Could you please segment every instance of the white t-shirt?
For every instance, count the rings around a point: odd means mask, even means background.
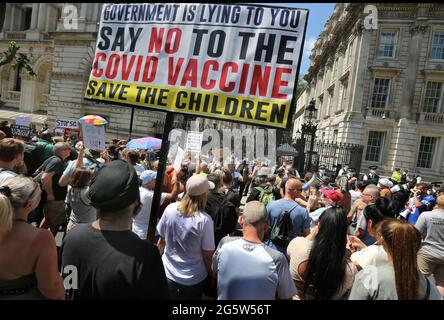
[[[298,293],[290,274],[287,259],[282,253],[269,247],[262,243],[254,243],[238,237],[225,237],[220,242],[218,248],[213,257],[213,270],[217,275],[218,300],[274,300],[277,296],[281,299],[288,299]]]
[[[157,226],[157,230],[160,236],[165,237],[166,246],[162,258],[167,278],[179,284],[186,286],[192,286],[201,282],[206,278],[208,274],[203,260],[202,251],[211,251],[215,249],[213,220],[206,212],[199,212],[194,216],[186,217],[177,210],[177,202],[167,206]]]
[[[354,252],[350,257],[351,261],[356,263],[363,269],[369,266],[373,266],[377,267],[382,265],[388,263],[388,259],[387,254],[384,249],[382,245],[377,245],[373,244],[359,251]]]
[[[7,169],[0,168],[0,186],[1,186],[7,181],[17,176],[17,172],[16,174],[14,171]]]
[[[144,187],[140,187],[141,210],[137,216],[133,218],[132,231],[138,235],[141,239],[145,240],[147,237],[148,224],[149,224],[151,209],[154,192],[153,190],[149,190]],[[167,195],[166,193],[161,193],[160,205],[162,205]]]
[[[351,203],[355,203],[356,200],[360,199],[362,193],[360,191],[350,190],[349,192],[351,196]]]

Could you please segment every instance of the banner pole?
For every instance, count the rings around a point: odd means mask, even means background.
[[[134,112],[135,108],[133,107],[131,107],[131,114],[130,121],[129,132],[129,136],[128,140],[131,140],[132,138],[132,132],[133,124]]]
[[[163,134],[162,139],[162,143],[160,151],[160,155],[157,173],[155,188],[152,203],[147,235],[147,242],[152,243],[154,238],[155,230],[157,222],[159,207],[160,209],[161,192],[164,176],[166,169],[166,163],[168,154],[169,146],[169,134],[172,129],[174,120],[174,112],[167,112]]]

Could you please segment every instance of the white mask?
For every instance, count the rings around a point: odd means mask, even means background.
[[[371,175],[372,174],[375,174],[377,172],[374,170],[370,170]]]
[[[324,169],[320,169],[319,172],[322,176],[323,175],[325,174],[325,170]]]

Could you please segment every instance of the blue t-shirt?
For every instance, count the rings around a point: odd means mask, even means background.
[[[410,213],[407,219],[407,221],[411,224],[415,225],[421,213],[425,211],[431,211],[435,205],[436,201],[435,197],[432,195],[428,195],[426,196],[419,196],[418,199],[422,205],[421,206],[416,208],[413,204],[413,206],[414,210]]]
[[[310,228],[310,219],[307,210],[303,207],[298,204],[294,201],[283,199],[278,200],[270,202],[267,206],[268,219],[269,219],[271,230],[276,226],[279,217],[282,212],[287,211],[290,215],[290,219],[292,223],[292,232],[291,236],[292,238],[300,236],[304,236],[303,231]],[[282,248],[274,244],[271,240],[267,240],[266,245],[276,249],[284,253],[286,252],[286,248]]]

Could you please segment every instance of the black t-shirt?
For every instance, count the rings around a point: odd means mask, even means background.
[[[69,232],[63,242],[61,250],[61,261],[63,277],[68,284],[69,276],[74,273],[66,266],[73,266],[77,267],[78,289],[68,289],[68,298],[73,300],[88,299],[169,299],[169,295],[165,273],[159,252],[155,246],[144,241],[131,231],[115,231],[97,230],[89,224],[79,224]]]
[[[52,177],[52,187],[54,195],[55,200],[65,200],[67,192],[67,187],[60,187],[58,183],[60,178],[64,172],[65,166],[65,162],[60,158],[56,156],[52,156],[52,157],[48,159],[46,163],[43,167],[42,170],[47,173],[52,172],[55,174]],[[46,192],[45,195],[46,197]]]

